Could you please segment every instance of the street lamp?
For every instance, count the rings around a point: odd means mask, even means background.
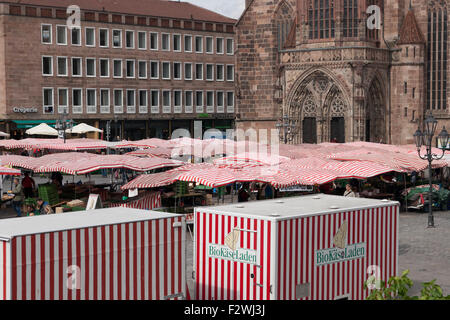
[[[424,132],[421,131],[420,128],[415,132],[414,137],[419,157],[424,160],[428,160],[429,178],[430,189],[429,190],[429,206],[428,227],[433,229],[434,225],[434,219],[432,209],[432,161],[439,160],[443,158],[449,141],[449,135],[445,127],[438,136],[438,143],[442,150],[442,155],[438,155],[433,153],[432,148],[432,139],[435,134],[437,126],[437,121],[430,112],[425,121]],[[421,147],[424,145],[426,148],[426,154],[422,155],[421,152]]]
[[[297,126],[294,121],[290,119],[288,115],[284,115],[280,122],[276,124],[276,127],[279,131],[280,135],[280,139],[284,139],[283,140],[286,145],[288,142],[293,140],[294,130]]]
[[[73,120],[68,120],[67,122],[67,114],[68,113],[64,112],[62,118],[62,119],[56,121],[55,127],[58,132],[59,136],[60,136],[62,132],[64,143],[66,143],[66,130],[69,129],[73,128]]]

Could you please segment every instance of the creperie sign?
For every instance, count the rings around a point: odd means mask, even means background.
[[[16,113],[37,113],[38,111],[39,110],[35,107],[13,107],[13,112]]]

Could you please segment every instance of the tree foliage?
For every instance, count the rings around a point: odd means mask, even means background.
[[[387,287],[385,281],[380,281],[378,288],[371,290],[367,300],[450,300],[450,295],[444,296],[441,287],[435,283],[435,280],[421,284],[423,287],[420,293],[420,296],[409,296],[408,293],[409,289],[413,286],[413,281],[408,276],[410,270],[405,270],[400,277],[394,276],[389,279]],[[369,279],[364,283],[364,288],[367,289],[373,284],[373,279]]]

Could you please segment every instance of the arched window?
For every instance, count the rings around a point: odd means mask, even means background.
[[[279,49],[283,49],[287,39],[292,26],[293,16],[293,11],[287,3],[283,1],[278,8],[275,15],[277,30],[277,43]]]
[[[447,107],[447,54],[448,18],[446,4],[438,3],[433,1],[430,4],[428,11],[428,26],[427,49],[427,82],[428,86],[427,93],[427,109],[445,110]]]
[[[309,39],[330,39],[335,37],[335,15],[334,0],[309,0],[308,7],[308,15],[309,35]]]

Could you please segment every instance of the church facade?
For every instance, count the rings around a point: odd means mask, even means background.
[[[243,129],[274,129],[284,116],[291,123],[288,137],[289,143],[306,143],[367,141],[396,144],[414,144],[413,134],[422,123],[427,113],[431,112],[438,121],[438,133],[444,124],[448,129],[450,125],[449,101],[447,91],[448,64],[448,3],[443,0],[246,0],[246,9],[237,23],[236,40],[237,44],[236,61],[237,84],[236,127]]]

